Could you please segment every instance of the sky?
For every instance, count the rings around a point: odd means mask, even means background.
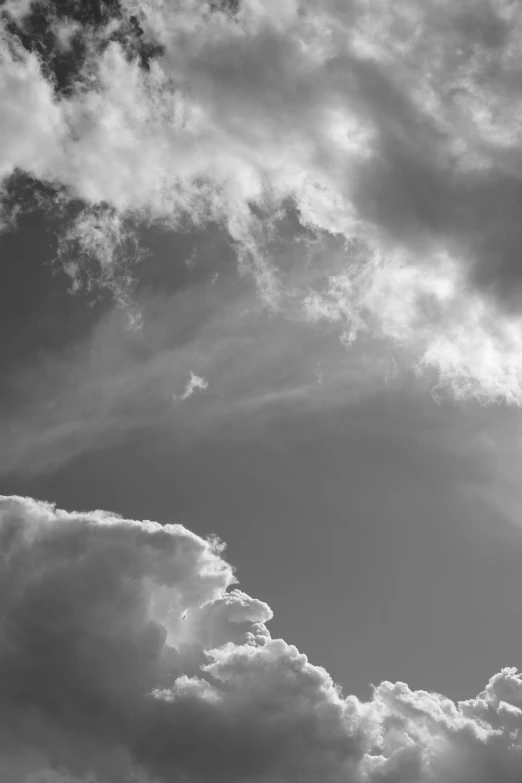
[[[0,5],[0,418],[0,723],[0,778],[10,783],[519,783],[522,776],[522,529],[519,469],[522,459],[521,82],[522,8],[513,0],[155,0],[5,0]]]

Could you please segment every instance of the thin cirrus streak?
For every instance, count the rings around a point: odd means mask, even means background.
[[[240,267],[253,273],[262,301],[292,318],[336,320],[343,340],[362,331],[404,349],[416,371],[436,371],[439,387],[458,397],[521,405],[520,351],[522,328],[519,304],[520,82],[519,46],[521,17],[520,5],[504,0],[466,3],[436,2],[270,2],[213,3],[191,0],[171,4],[156,0],[123,0],[119,3],[93,3],[93,19],[85,21],[74,4],[59,12],[48,3],[3,6],[0,172],[8,192],[18,171],[52,188],[47,207],[68,218],[58,259],[74,286],[107,287],[130,315],[130,325],[139,329],[141,315],[132,302],[133,270],[142,257],[135,236],[143,222],[170,226],[220,224],[234,241]],[[292,222],[284,221],[290,207],[301,228],[322,241],[334,235],[348,243],[329,282],[309,281],[301,288],[271,254],[271,242],[277,235],[290,255],[296,237]],[[47,16],[45,35],[33,49],[27,44],[36,7]],[[380,300],[389,293],[392,300],[381,313]],[[328,258],[316,260],[328,277]],[[7,203],[4,220],[13,216]],[[79,252],[71,262],[71,247]]]

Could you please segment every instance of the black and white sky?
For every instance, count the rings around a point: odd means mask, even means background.
[[[522,778],[522,425],[522,4],[512,0],[3,0],[0,14],[0,782],[14,783],[519,783]]]

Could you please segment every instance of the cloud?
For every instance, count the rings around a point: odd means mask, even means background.
[[[315,323],[322,321],[339,324],[342,330],[342,341],[349,346],[362,334],[389,340],[398,348],[412,353],[411,362],[417,370],[435,369],[437,378],[435,391],[449,390],[455,399],[474,398],[482,402],[505,401],[518,406],[522,405],[522,362],[522,317],[492,311],[483,298],[469,287],[458,264],[448,256],[432,256],[426,268],[419,267],[404,254],[389,255],[385,258],[376,253],[371,257],[356,263],[328,277],[322,291],[316,288],[303,295],[302,304],[305,319]]]
[[[401,783],[417,781],[515,781],[522,773],[522,679],[511,667],[494,676],[479,697],[457,704],[438,694],[410,690],[406,684],[382,682],[368,703],[341,693],[324,669],[314,665],[292,645],[271,637],[266,625],[272,615],[267,605],[235,589],[233,571],[223,558],[223,546],[215,539],[203,540],[181,526],[132,521],[102,511],[67,513],[45,502],[3,495],[0,501],[1,583],[0,713],[5,727],[0,744],[0,767],[13,783],[72,781],[154,781],[271,781]]]
[[[0,175],[7,184],[21,172],[53,186],[61,205],[83,203],[84,213],[64,234],[84,256],[65,259],[66,272],[110,289],[120,304],[128,301],[129,267],[135,248],[115,252],[115,227],[125,227],[126,236],[153,222],[174,229],[220,223],[235,243],[240,268],[252,273],[264,302],[293,318],[294,281],[287,278],[285,260],[304,231],[319,238],[340,237],[365,265],[365,286],[351,284],[352,310],[373,323],[369,331],[403,346],[417,369],[436,369],[441,386],[460,397],[520,404],[522,381],[518,358],[522,334],[519,290],[520,117],[521,113],[519,48],[522,14],[517,3],[499,0],[460,3],[406,0],[395,3],[330,0],[222,3],[188,0],[173,4],[158,0],[123,0],[118,4],[95,4],[82,18],[75,3],[54,11],[49,4],[38,4],[40,28],[29,3],[13,17],[12,3],[4,11],[0,97],[1,134]],[[369,306],[367,291],[381,288],[387,276],[398,310],[391,325],[389,311]],[[308,315],[325,308],[324,286],[303,292]],[[345,250],[335,287],[353,280],[352,251]],[[336,293],[326,288],[330,316]],[[81,242],[88,221],[90,228],[88,247]],[[279,260],[272,254],[274,241],[280,245]],[[326,276],[329,259],[318,259]],[[427,294],[428,279],[438,290]]]
[[[178,443],[196,442],[200,438],[212,438],[219,432],[252,434],[259,426],[286,407],[300,412],[326,410],[353,403],[371,390],[377,393],[389,378],[392,361],[388,350],[356,346],[348,355],[329,324],[313,325],[302,317],[301,308],[293,306],[297,316],[289,321],[283,314],[267,313],[249,286],[230,285],[225,274],[213,283],[212,272],[198,284],[186,285],[171,293],[135,291],[136,305],[144,318],[141,330],[124,330],[120,312],[111,310],[97,320],[90,335],[80,343],[74,343],[51,355],[41,356],[21,366],[8,380],[17,404],[0,415],[0,423],[4,436],[0,444],[0,474],[48,471],[88,451],[120,442],[132,433],[149,438],[151,432],[173,433]],[[190,384],[191,374],[209,381],[208,389],[195,406],[178,404]],[[317,365],[320,360],[324,383],[317,384]],[[396,374],[400,384],[404,380],[402,370]]]
[[[183,393],[180,397],[181,400],[185,400],[192,396],[193,393],[197,390],[206,390],[208,387],[208,381],[204,378],[200,376],[196,375],[191,371],[190,373],[190,377],[186,385]],[[175,400],[177,395],[174,395]]]
[[[125,309],[129,328],[138,329],[141,325],[141,315],[134,299],[133,293],[136,281],[132,273],[132,268],[144,258],[145,252],[140,246],[135,230],[130,226],[114,211],[105,209],[84,209],[75,218],[59,238],[59,246],[56,260],[71,280],[71,292],[75,293],[83,288],[90,292],[97,289],[109,289],[118,307]]]

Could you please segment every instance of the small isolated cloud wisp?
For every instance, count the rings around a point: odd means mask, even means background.
[[[204,378],[195,374],[191,371],[189,380],[187,382],[184,391],[181,395],[173,395],[173,399],[177,399],[186,400],[192,396],[196,390],[203,391],[208,388],[208,381]]]

